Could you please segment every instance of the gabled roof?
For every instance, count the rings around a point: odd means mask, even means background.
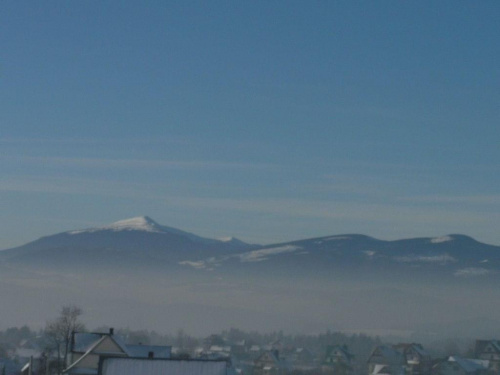
[[[411,350],[415,352],[421,357],[430,357],[430,354],[425,350],[421,344],[415,343],[400,343],[398,344],[393,346],[393,348],[405,354],[406,354]]]
[[[74,332],[74,342],[72,348],[73,352],[79,352],[84,353],[96,342],[101,339],[104,333],[86,333]]]
[[[111,340],[122,350],[124,355],[130,356],[130,353],[125,345],[118,338],[113,335],[109,334],[102,334],[100,339],[93,343],[81,357],[66,368],[63,372],[67,373],[68,372],[74,373],[73,369],[87,357],[94,352],[95,349],[103,342],[107,339]],[[117,353],[113,353],[111,354],[117,355]]]
[[[500,341],[498,340],[476,340],[476,345],[475,349],[476,355],[478,355],[483,352],[484,352],[487,347],[490,346],[498,353],[500,353]]]
[[[263,353],[254,361],[257,362],[258,362],[262,360],[267,357],[268,358],[278,366],[279,366],[279,360],[278,358],[273,351],[267,351]]]
[[[400,352],[389,346],[385,345],[380,345],[375,348],[369,358],[369,361],[375,356],[384,358],[391,362],[397,363],[399,362],[403,362],[403,354]]]
[[[347,359],[351,359],[355,356],[353,354],[349,352],[347,346],[333,345],[329,345],[328,347],[327,345],[325,357],[327,358],[331,356],[331,355],[335,355],[338,356],[339,354],[346,357]]]

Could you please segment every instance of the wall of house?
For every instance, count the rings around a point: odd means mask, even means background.
[[[98,353],[123,353],[123,351],[110,337],[106,337],[93,351],[93,352]]]
[[[97,369],[98,367],[99,359],[99,355],[91,353],[81,360],[76,367],[79,368],[88,368]]]

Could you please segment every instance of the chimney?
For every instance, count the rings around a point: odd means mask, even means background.
[[[110,328],[109,331],[109,335],[114,335],[114,328]]]
[[[148,354],[148,359],[153,359],[154,357],[154,353],[153,351],[149,351]]]

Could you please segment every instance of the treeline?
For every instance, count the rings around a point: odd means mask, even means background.
[[[250,343],[260,345],[265,345],[280,340],[285,347],[306,348],[320,355],[328,345],[346,345],[351,353],[355,354],[358,360],[362,361],[367,359],[374,347],[383,343],[379,337],[373,337],[363,334],[346,334],[339,332],[333,332],[328,329],[325,333],[315,334],[299,334],[293,335],[284,333],[280,331],[269,333],[260,333],[256,331],[247,332],[234,328],[222,332],[221,336],[231,342],[245,340]]]
[[[285,347],[306,348],[315,353],[321,354],[328,345],[346,345],[352,353],[356,355],[356,361],[366,360],[374,347],[381,344],[381,338],[373,337],[362,334],[346,334],[339,332],[328,331],[318,334],[287,334],[282,331],[263,333],[255,331],[245,331],[235,328],[212,334],[205,337],[199,337],[188,334],[182,329],[173,334],[164,334],[151,330],[136,330],[115,328],[115,333],[120,336],[128,343],[134,344],[138,343],[156,345],[171,345],[189,351],[201,346],[222,345],[230,345],[244,340],[246,346],[256,345],[264,346],[280,340]],[[28,340],[35,344],[43,351],[51,342],[46,330],[32,330],[27,325],[19,328],[13,327],[0,332],[0,357],[4,357],[8,349],[13,349],[21,344],[24,340]],[[110,327],[103,326],[90,330],[96,332],[107,332]]]

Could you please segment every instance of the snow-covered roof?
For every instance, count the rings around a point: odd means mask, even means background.
[[[231,351],[231,347],[229,346],[211,345],[213,346],[210,346],[209,350],[213,352],[229,352]]]
[[[450,362],[454,362],[458,364],[465,372],[469,372],[471,373],[476,371],[485,370],[489,367],[488,366],[489,361],[471,359],[467,358],[463,358],[456,356],[452,356],[447,360]]]
[[[152,359],[114,358],[103,358],[99,375],[162,375],[166,374],[173,375],[227,375],[227,363],[223,361],[182,360]]]
[[[16,348],[15,352],[15,356],[19,357],[20,358],[28,358],[33,357],[35,358],[40,356],[41,355],[41,351],[37,349],[33,348]]]
[[[370,375],[377,375],[390,374],[390,370],[387,365],[385,365],[377,364],[376,366],[375,364],[373,371]]]

